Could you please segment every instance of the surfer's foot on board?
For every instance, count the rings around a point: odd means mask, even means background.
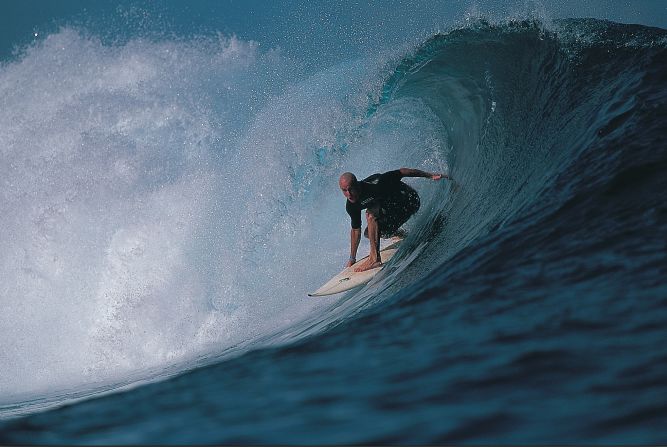
[[[391,236],[390,240],[393,242],[397,242],[407,237],[407,232],[404,228],[400,228]]]
[[[359,265],[354,268],[355,273],[356,272],[361,272],[382,266],[382,265],[381,261],[371,262],[370,258],[365,260],[360,262]]]

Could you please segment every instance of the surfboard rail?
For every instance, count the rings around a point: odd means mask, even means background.
[[[368,284],[376,274],[380,272],[384,266],[394,255],[398,250],[399,245],[401,241],[399,240],[380,250],[380,255],[383,265],[378,267],[361,272],[355,272],[353,268],[369,257],[367,256],[356,262],[356,263],[337,274],[314,292],[308,293],[309,297],[325,296],[340,293]]]

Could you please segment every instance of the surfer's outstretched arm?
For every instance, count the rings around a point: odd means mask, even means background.
[[[420,177],[429,178],[433,180],[439,180],[443,178],[447,179],[451,178],[447,174],[437,173],[431,173],[424,171],[416,169],[410,168],[400,168],[400,172],[403,177]]]
[[[356,229],[352,227],[350,234],[350,256],[346,267],[350,267],[352,265],[356,262],[356,256],[360,241],[361,237],[361,228]]]

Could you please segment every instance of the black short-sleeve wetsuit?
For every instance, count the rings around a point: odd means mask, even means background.
[[[351,228],[356,229],[361,228],[361,211],[365,209],[377,219],[381,238],[387,238],[393,236],[402,224],[406,222],[420,207],[420,201],[417,192],[411,187],[400,180],[404,177],[398,169],[381,174],[374,174],[357,183],[359,191],[359,198],[357,202],[353,203],[348,200],[346,202],[346,210],[351,219]]]

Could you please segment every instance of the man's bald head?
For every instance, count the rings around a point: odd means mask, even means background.
[[[357,179],[355,175],[350,172],[345,172],[340,176],[339,180],[339,184],[344,183],[350,185],[354,185],[357,183]]]
[[[345,196],[350,202],[354,203],[357,201],[359,193],[357,183],[358,183],[357,179],[355,175],[349,172],[345,172],[340,176],[339,181],[339,186],[341,190]]]

